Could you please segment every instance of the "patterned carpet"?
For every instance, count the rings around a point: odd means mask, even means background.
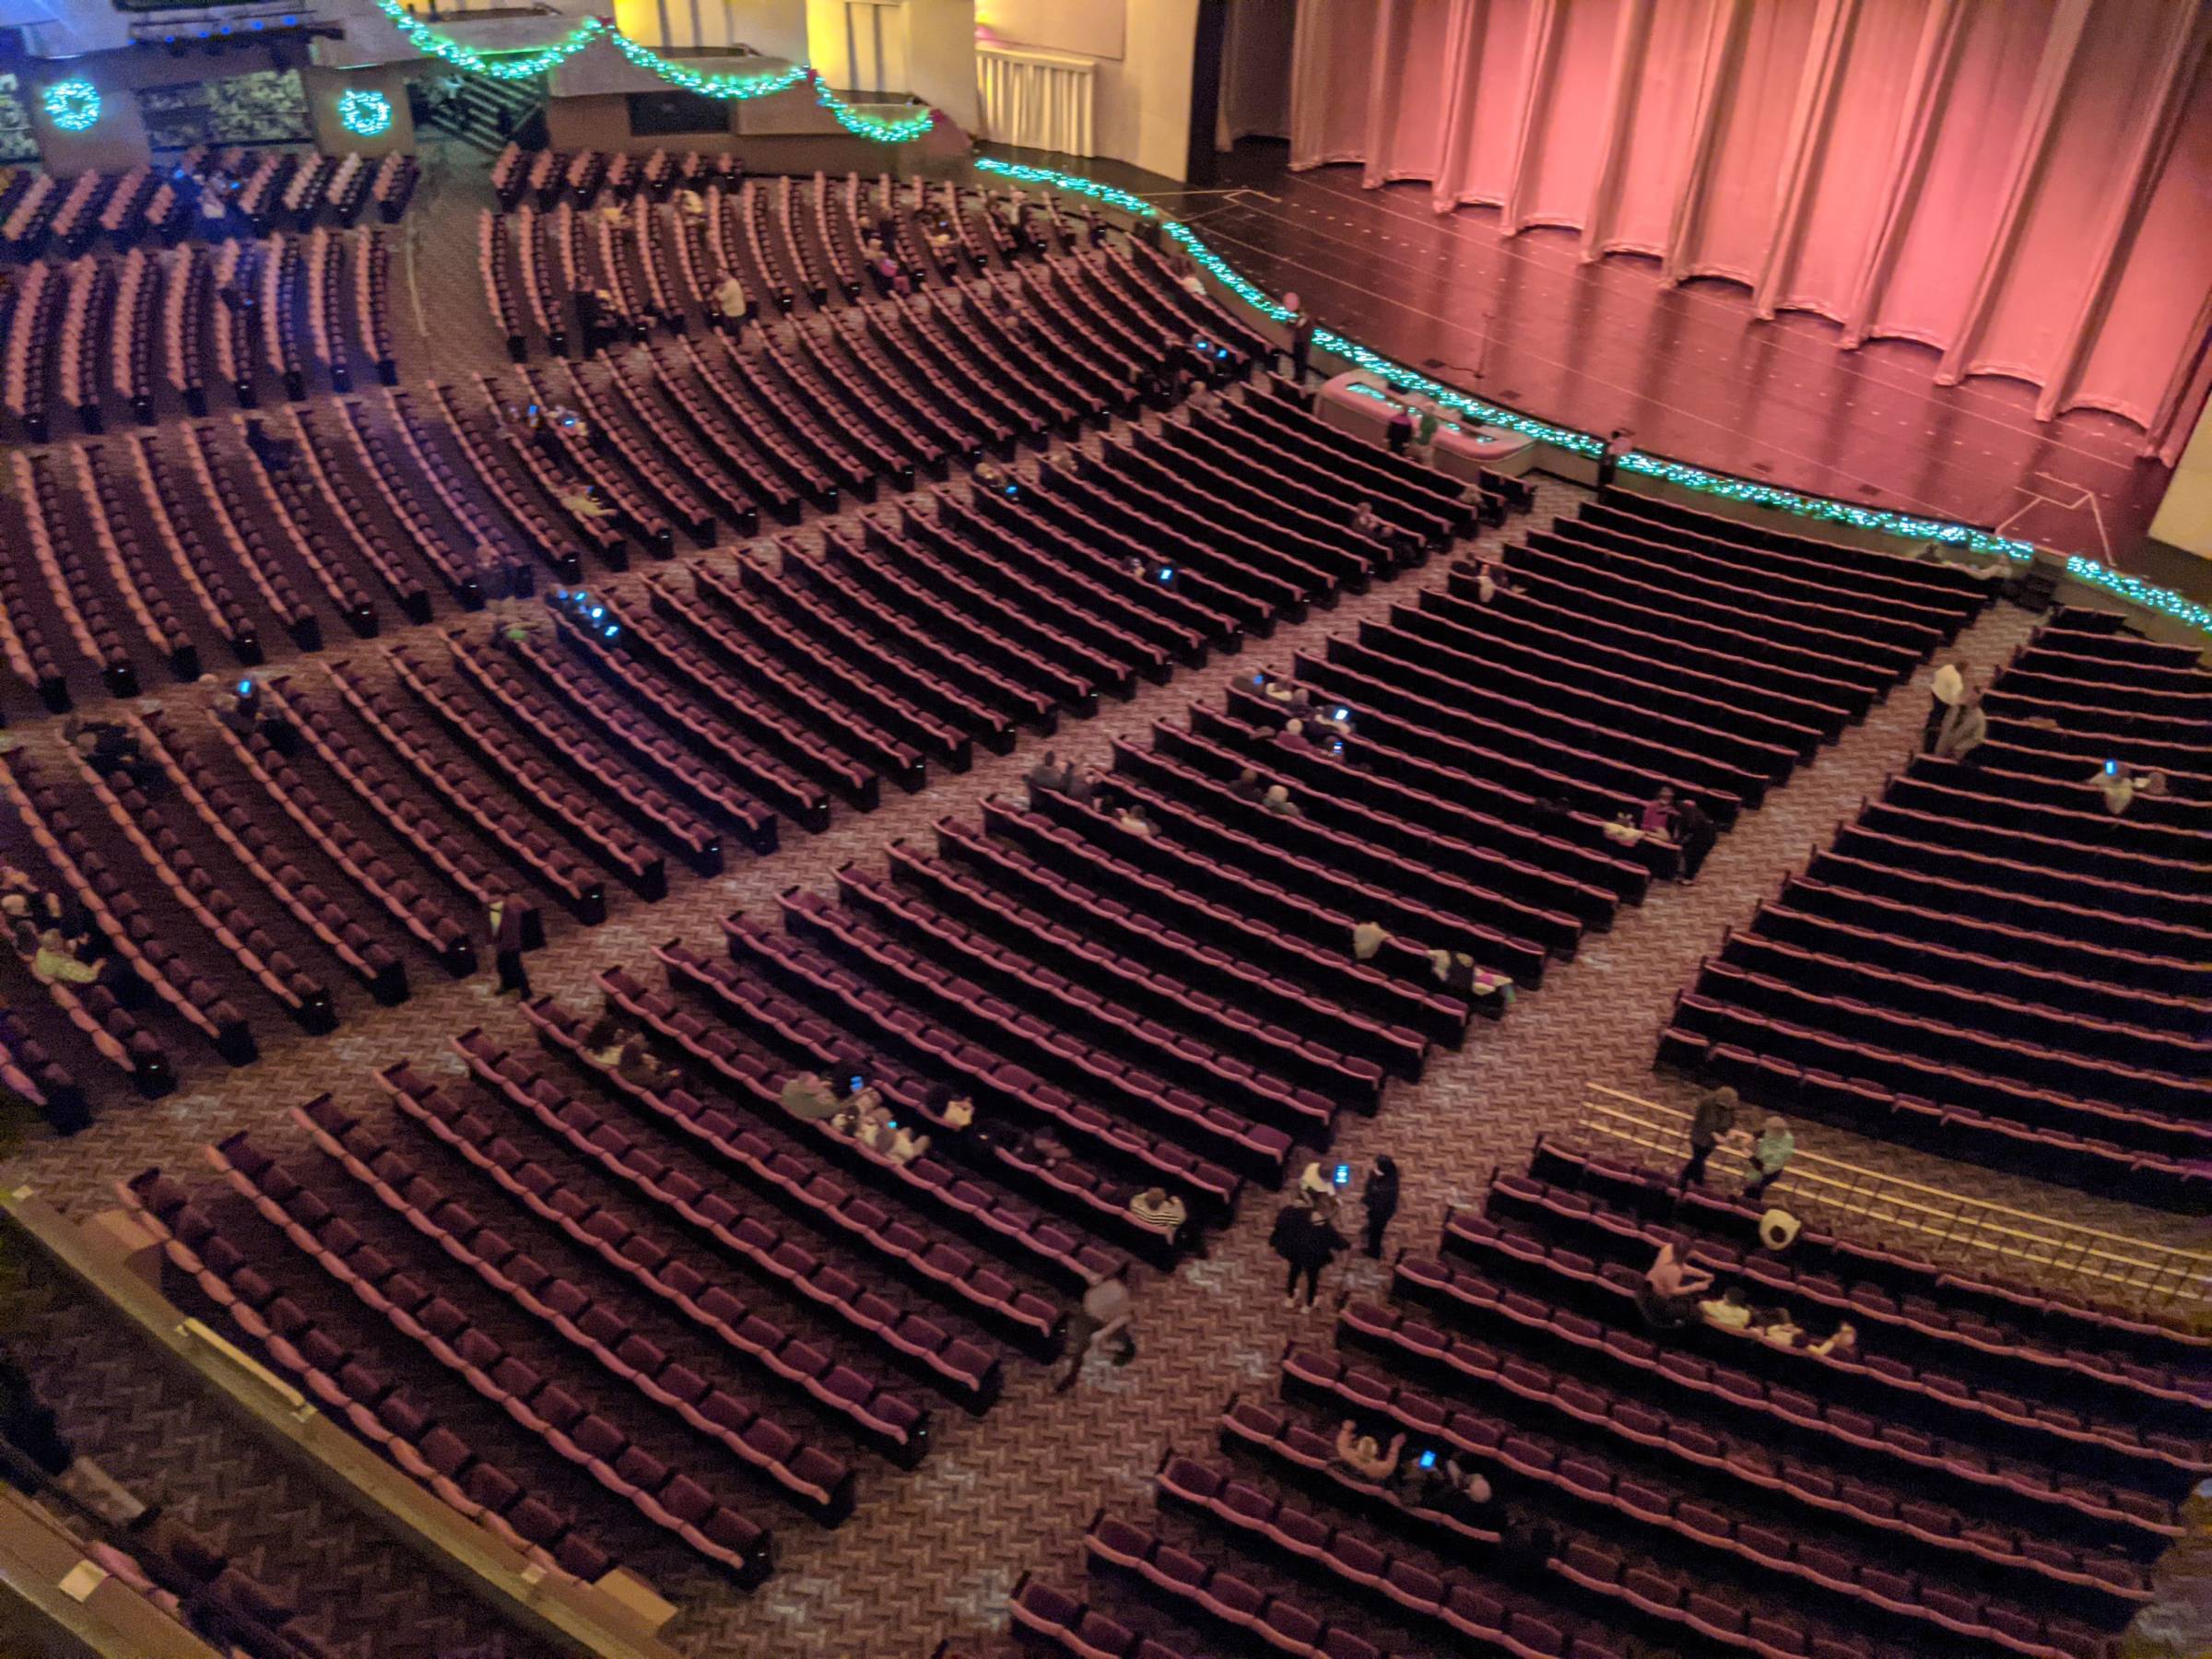
[[[1265,1236],[1276,1205],[1259,1194],[1209,1256],[1139,1288],[1138,1359],[1124,1371],[1096,1364],[1072,1394],[1051,1395],[1042,1369],[1022,1362],[987,1421],[940,1413],[935,1451],[917,1473],[866,1467],[859,1512],[835,1534],[780,1516],[778,1572],[749,1597],[706,1575],[661,1586],[684,1608],[666,1634],[687,1654],[891,1655],[922,1653],[946,1634],[971,1652],[1000,1651],[1006,1594],[1026,1566],[1078,1580],[1077,1535],[1098,1504],[1149,1514],[1148,1478],[1166,1444],[1199,1445],[1230,1393],[1265,1389],[1287,1336],[1322,1334],[1326,1312],[1287,1312]],[[1477,1200],[1494,1166],[1521,1162],[1535,1135],[1569,1124],[1587,1079],[1680,1100],[1688,1091],[1648,1070],[1656,1028],[1700,958],[1909,753],[1927,702],[1924,671],[1724,839],[1694,888],[1660,888],[1494,1026],[1480,1021],[1465,1052],[1436,1056],[1422,1085],[1393,1084],[1379,1118],[1346,1118],[1338,1145],[1347,1160],[1391,1151],[1405,1172],[1405,1200],[1393,1242],[1433,1239],[1445,1205]],[[313,1603],[353,1624],[330,1632],[348,1653],[402,1658],[465,1652],[488,1641],[488,1617],[453,1596],[422,1597],[418,1565],[233,1430],[206,1400],[178,1399],[126,1340],[67,1299],[30,1298],[19,1324],[71,1430],[124,1479],[161,1492],[283,1581],[323,1574]],[[95,1127],[69,1142],[33,1135],[12,1173],[80,1218],[106,1206],[110,1182],[156,1162],[197,1174],[196,1147],[244,1125],[264,1128],[272,1147],[296,1142],[282,1111],[324,1089],[365,1106],[371,1071],[403,1058],[451,1077],[446,1038],[475,1024],[512,1044],[530,1041],[513,1006],[493,1002],[487,976],[455,984],[419,976],[416,997],[397,1009],[362,1009],[326,1039],[272,1030],[259,1063],[224,1077],[201,1069],[167,1100],[113,1104]],[[559,924],[529,966],[537,988],[582,1002],[594,973],[618,963],[652,979],[651,947],[675,936],[717,950],[716,922],[734,909],[768,919],[780,889],[826,884],[841,863],[880,861],[880,848],[1016,784],[1041,744],[1028,736],[1018,749],[863,817],[842,809],[826,834],[787,830],[785,850],[712,879],[677,878],[669,900],[646,906],[625,893],[603,927]],[[416,216],[421,245],[394,291],[403,362],[451,372],[496,362],[471,260],[477,176],[431,168]],[[1109,736],[1137,734],[1217,691],[1230,670],[1287,664],[1292,651],[1384,610],[1422,578],[1392,582],[1164,688],[1149,686],[1054,740],[1063,756],[1103,760]],[[1799,1145],[2019,1205],[2179,1243],[2186,1223],[1813,1127]],[[1959,653],[1978,670],[2001,662],[2030,631],[2026,615],[2001,607],[1963,635]],[[1359,1258],[1324,1285],[1326,1292],[1381,1285],[1382,1266]],[[1579,490],[1541,478],[1537,515],[1571,510]],[[435,326],[417,334],[410,288]],[[499,1653],[535,1652],[512,1637]]]

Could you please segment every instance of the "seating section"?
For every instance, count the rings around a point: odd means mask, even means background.
[[[2118,1651],[2119,1632],[2150,1597],[2150,1563],[2183,1527],[2179,1506],[2212,1456],[2212,1393],[2203,1385],[2202,1335],[1965,1277],[1868,1243],[1808,1230],[1781,1254],[1759,1242],[1758,1207],[1546,1142],[1526,1173],[1496,1176],[1484,1211],[1451,1212],[1437,1253],[1402,1253],[1387,1302],[1352,1295],[1339,1307],[1336,1354],[1294,1339],[1281,1359],[1280,1400],[1232,1397],[1218,1424],[1222,1464],[1170,1448],[1156,1476],[1158,1514],[1147,1524],[1101,1510],[1082,1540],[1100,1593],[1087,1602],[1031,1575],[1018,1583],[1008,1610],[1018,1635],[1075,1654],[1191,1654],[1215,1631],[1292,1653],[1342,1655],[1438,1650],[1598,1659],[1663,1643],[1676,1651],[1880,1659],[1933,1652],[2097,1659]],[[1643,1273],[1662,1243],[1752,1301],[1824,1336],[1848,1315],[1859,1333],[1855,1352],[1822,1355],[1707,1324],[1654,1334],[1636,1310]],[[1341,1424],[1393,1448],[1393,1477],[1359,1473],[1337,1451]],[[1460,1490],[1468,1473],[1483,1475],[1488,1492]]]
[[[2093,613],[2062,612],[2002,669],[1984,694],[1990,737],[1964,759],[1918,755],[1705,961],[1660,1038],[1660,1059],[1735,1085],[1759,1105],[1820,1117],[2054,1181],[2195,1214],[2212,1179],[2212,982],[2202,970],[2212,932],[2206,890],[2212,818],[2212,725],[2190,726],[2192,708],[2212,706],[2212,676],[2164,648],[2112,629]]]

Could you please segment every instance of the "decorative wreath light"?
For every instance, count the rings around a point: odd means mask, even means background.
[[[54,126],[63,131],[74,133],[88,130],[99,120],[101,101],[100,92],[91,81],[79,77],[51,83],[41,92],[41,106]]]
[[[811,66],[801,65],[752,76],[702,73],[668,58],[600,18],[587,18],[565,36],[547,47],[529,52],[488,53],[468,46],[417,19],[399,0],[376,0],[379,7],[415,49],[462,70],[509,81],[527,80],[555,68],[601,38],[606,39],[634,65],[675,87],[696,95],[727,100],[747,100],[766,97],[805,83],[813,83],[818,103],[831,112],[845,130],[875,142],[899,145],[920,137],[934,127],[935,112],[924,107],[909,116],[889,120],[862,112],[838,95]]]
[[[362,137],[375,137],[387,132],[393,124],[394,112],[390,100],[382,92],[366,88],[351,88],[341,93],[336,101],[336,112],[341,125],[347,133]]]

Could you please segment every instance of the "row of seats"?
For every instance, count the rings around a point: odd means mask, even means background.
[[[2153,768],[2190,755],[2171,746],[2169,711],[2212,700],[2212,677],[2110,629],[2092,629],[2080,612],[2038,632],[1986,691],[1993,736],[1964,759],[1917,756],[1705,961],[1660,1040],[1661,1059],[1734,1084],[1760,1104],[1836,1118],[1878,1134],[1971,1150],[1978,1159],[2168,1207],[2194,1208],[2206,1175],[2206,981],[2194,967],[2212,935],[2212,912],[2199,898],[2212,806],[2181,789],[2106,792],[2106,763]],[[2148,720],[2149,747],[2127,747]]]

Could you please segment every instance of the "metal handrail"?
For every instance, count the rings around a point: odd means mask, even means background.
[[[2039,1277],[2133,1300],[2139,1306],[2212,1306],[2212,1253],[2166,1246],[1973,1197],[1814,1152],[1798,1150],[1769,1192],[1786,1197],[1795,1212],[1821,1206],[1902,1230],[1971,1256],[1976,1253],[2029,1267]],[[1688,1159],[1690,1112],[1591,1081],[1575,1124],[1584,1136],[1631,1145],[1678,1162]],[[1744,1161],[1744,1154],[1724,1142],[1713,1154],[1715,1162]]]

